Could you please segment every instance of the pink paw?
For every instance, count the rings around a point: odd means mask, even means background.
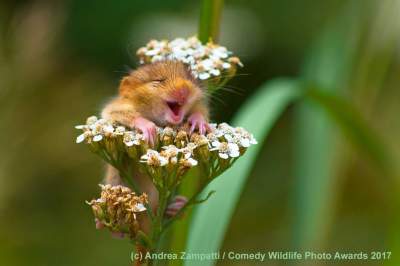
[[[104,224],[96,218],[95,219],[95,223],[96,229],[103,229],[104,228]]]
[[[133,122],[133,127],[134,127],[142,132],[143,136],[143,138],[150,146],[154,146],[156,139],[156,125],[152,122],[144,118],[140,117],[137,117]]]
[[[119,232],[111,232],[112,237],[116,239],[123,239],[125,237],[125,233]]]
[[[111,235],[113,238],[122,239],[125,237],[125,234],[121,232],[111,232]],[[106,226],[103,223],[96,218],[95,219],[96,229],[100,229],[99,230],[104,228]]]
[[[208,131],[210,130],[210,128],[202,113],[196,112],[189,116],[188,121],[189,122],[191,126],[190,129],[190,133],[193,133],[197,128],[199,132],[199,133],[203,135]]]
[[[171,217],[176,216],[179,211],[183,207],[184,207],[187,202],[187,198],[183,196],[176,196],[173,200],[168,206],[165,213],[166,216]]]

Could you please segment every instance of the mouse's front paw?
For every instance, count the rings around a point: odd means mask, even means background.
[[[156,139],[157,132],[156,127],[156,125],[152,122],[144,118],[140,117],[136,118],[135,118],[133,122],[133,127],[139,130],[140,130],[143,135],[143,139],[151,146],[154,146]]]
[[[208,123],[202,113],[198,112],[196,112],[189,116],[188,121],[190,124],[191,125],[190,129],[190,133],[193,133],[197,128],[199,132],[199,133],[203,135],[208,131],[210,130]]]
[[[165,210],[165,215],[169,217],[174,217],[187,203],[187,198],[183,196],[179,196],[178,194],[173,200],[167,207],[166,212]]]
[[[126,236],[125,233],[121,232],[114,231],[116,232],[111,232],[111,234],[113,238],[122,239]],[[105,225],[100,221],[97,218],[95,219],[96,229],[100,229],[98,230],[105,228]]]

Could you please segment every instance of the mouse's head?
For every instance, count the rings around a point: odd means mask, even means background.
[[[141,66],[123,79],[120,86],[120,94],[124,97],[132,100],[137,111],[146,118],[161,126],[169,124],[175,125],[181,123],[194,104],[204,97],[204,93],[190,72],[187,66],[180,62],[176,61],[167,60]]]

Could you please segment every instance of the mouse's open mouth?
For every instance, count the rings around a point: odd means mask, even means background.
[[[182,106],[177,102],[172,101],[168,101],[167,104],[168,106],[175,116],[179,116],[181,109]]]
[[[168,116],[169,123],[177,125],[178,124],[182,122],[184,115],[183,109],[183,105],[176,101],[166,101],[166,103],[169,108],[170,112],[167,113],[167,118]]]
[[[169,123],[176,125],[182,122],[184,114],[183,110],[182,109],[182,104],[176,101],[166,101],[166,103],[168,107],[170,112],[167,112],[167,119]]]

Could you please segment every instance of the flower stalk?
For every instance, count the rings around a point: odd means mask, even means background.
[[[155,146],[150,149],[148,145],[143,139],[142,134],[135,130],[131,130],[105,120],[94,117],[89,117],[86,124],[75,127],[84,132],[76,138],[76,143],[86,143],[90,150],[117,169],[126,186],[101,185],[102,189],[101,198],[88,202],[92,207],[96,222],[96,227],[100,228],[105,227],[114,232],[125,234],[135,243],[139,243],[152,253],[157,252],[161,237],[167,228],[191,206],[205,202],[214,192],[210,192],[205,199],[197,199],[201,193],[208,184],[226,170],[252,145],[257,143],[253,136],[243,128],[237,127],[232,127],[225,123],[219,124],[210,124],[210,132],[206,135],[201,135],[197,133],[190,133],[188,124],[173,128],[157,128],[157,137]],[[199,185],[186,204],[171,219],[165,216],[167,206],[176,193],[189,170],[194,167],[200,167]],[[146,195],[141,193],[141,189],[134,180],[134,171],[139,171],[152,181],[158,192],[159,203],[156,210],[152,210]],[[137,212],[147,215],[151,223],[151,232],[144,232],[140,227],[140,223],[136,220]],[[149,259],[148,264],[154,263]],[[130,208],[126,207],[128,201]]]
[[[222,11],[223,5],[224,0],[203,0],[201,8],[199,26],[198,34],[200,41],[204,44],[210,41],[210,38],[214,42],[218,42],[219,32],[219,28]]]

